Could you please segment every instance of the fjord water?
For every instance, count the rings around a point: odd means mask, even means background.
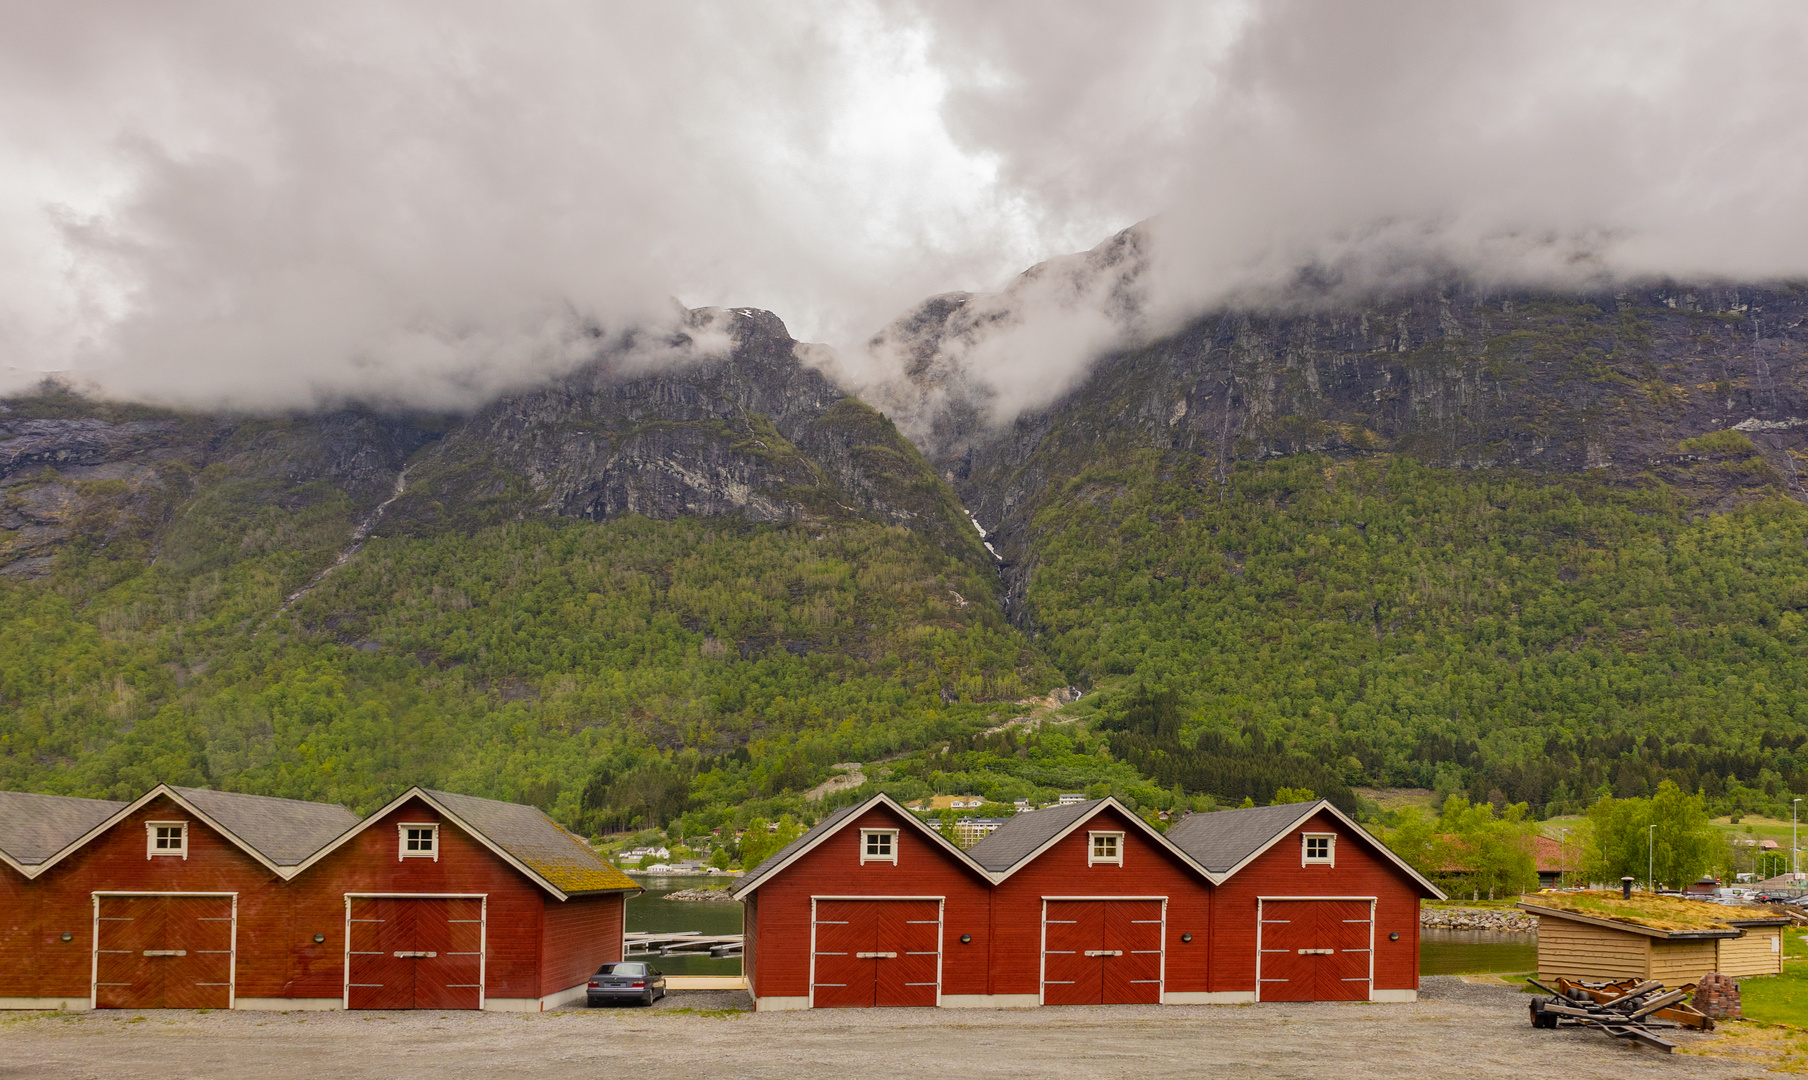
[[[698,931],[705,935],[742,934],[742,904],[734,901],[674,901],[666,898],[672,893],[687,888],[703,888],[728,885],[733,879],[720,876],[634,875],[634,879],[646,889],[645,893],[627,901],[625,929],[629,932]],[[713,958],[706,956],[648,957],[655,967],[669,975],[741,975],[740,958]]]
[[[1537,967],[1537,934],[1422,928],[1420,939],[1420,975],[1440,975],[1535,971]]]

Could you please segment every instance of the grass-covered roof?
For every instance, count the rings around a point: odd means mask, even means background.
[[[1546,894],[1527,898],[1522,907],[1567,912],[1653,930],[1673,931],[1726,930],[1754,920],[1786,920],[1787,916],[1767,907],[1748,905],[1731,906],[1675,896],[1636,892],[1629,900],[1617,893],[1603,890]]]

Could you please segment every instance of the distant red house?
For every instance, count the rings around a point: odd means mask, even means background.
[[[886,796],[877,797],[833,814],[733,887],[746,906],[746,972],[759,1009],[883,1004],[998,1005],[1243,1002],[1281,1000],[1411,1000],[1417,995],[1418,901],[1443,894],[1327,802],[1192,815],[1163,835],[1111,798],[1019,814],[967,853],[955,848]]]
[[[639,887],[535,808],[415,789],[363,821],[339,806],[161,785],[130,804],[0,791],[0,1008],[450,1008],[539,1009],[583,997],[585,978],[597,964],[620,957],[623,898]]]
[[[1558,840],[1536,833],[1530,838],[1539,888],[1559,887],[1565,875],[1575,874],[1580,871],[1581,844],[1570,847]],[[1441,875],[1456,876],[1473,873],[1474,868],[1465,857],[1460,841],[1454,836],[1446,834],[1441,838],[1450,844],[1455,854],[1448,865],[1438,867],[1436,872]]]

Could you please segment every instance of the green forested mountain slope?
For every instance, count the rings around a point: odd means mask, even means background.
[[[1454,283],[1423,293],[1341,305],[1306,297],[1278,310],[1217,312],[1158,342],[1105,358],[1073,391],[997,431],[972,426],[958,407],[931,430],[934,459],[989,528],[1005,563],[1009,612],[1076,682],[1174,692],[1181,730],[1126,723],[1112,745],[1161,782],[1220,789],[1279,784],[1275,756],[1300,751],[1354,783],[1417,784],[1545,805],[1582,802],[1603,786],[1633,796],[1664,778],[1750,802],[1808,786],[1794,759],[1808,737],[1799,703],[1808,674],[1799,632],[1807,523],[1799,474],[1808,450],[1808,289],[1661,284],[1586,297],[1495,291]],[[927,363],[926,400],[957,391],[967,376]]]
[[[1795,757],[1808,725],[1808,507],[1776,496],[1704,517],[1664,484],[1625,488],[1586,476],[1561,478],[1433,470],[1405,457],[1342,461],[1311,454],[1236,466],[1222,491],[1209,465],[1144,450],[1074,477],[1037,513],[1037,565],[1028,582],[1029,615],[1050,660],[1092,681],[1133,678],[1176,691],[1190,722],[1166,740],[1120,737],[1115,744],[1164,783],[1211,790],[1215,758],[1262,741],[1306,749],[1351,782],[1466,790],[1478,798],[1575,806],[1606,786],[1623,796],[1647,794],[1667,777],[1717,796],[1739,787],[1803,790],[1808,781]],[[1720,455],[1737,470],[1750,451]]]
[[[695,824],[789,809],[840,760],[885,761],[866,776],[900,794],[967,790],[1002,799],[1059,789],[1113,790],[1162,805],[1196,795],[1263,801],[1303,787],[1349,802],[1360,784],[1418,785],[1552,810],[1673,780],[1729,805],[1768,806],[1807,786],[1808,702],[1808,517],[1794,476],[1808,429],[1799,328],[1751,332],[1800,296],[1732,292],[1743,310],[1633,297],[1627,304],[1477,299],[1277,322],[1225,317],[1106,363],[1054,407],[926,461],[884,417],[800,366],[778,322],[737,313],[737,353],[705,366],[632,374],[599,367],[454,419],[350,411],[283,418],[200,416],[83,401],[57,391],[0,405],[0,787],[119,797],[162,779],[371,806],[414,782],[535,803],[586,830],[670,817],[690,803]],[[1085,730],[1002,729],[1026,699],[1071,682],[1096,691],[1070,710]],[[969,528],[948,479],[995,530],[1002,576]]]
[[[0,584],[0,787],[122,796],[164,779],[371,807],[413,782],[537,802],[575,824],[611,807],[606,792],[582,794],[595,773],[626,773],[673,750],[690,772],[706,757],[724,758],[716,786],[736,801],[810,786],[838,759],[864,760],[927,743],[987,708],[971,702],[1021,697],[1056,681],[997,612],[985,574],[899,528],[865,525],[817,529],[721,521],[527,523],[431,540],[380,539],[254,636],[246,632],[269,614],[281,568],[275,555],[244,559],[227,571],[187,576],[149,569],[109,588],[78,562],[48,581]]]
[[[537,803],[586,828],[628,821],[704,770],[711,801],[725,805],[811,786],[837,761],[918,747],[1060,679],[1000,614],[995,570],[949,488],[888,421],[801,363],[780,322],[760,312],[732,313],[732,354],[650,369],[618,366],[610,356],[553,384],[499,401],[470,417],[434,421],[351,412],[276,418],[197,415],[88,401],[56,388],[0,404],[0,786],[118,797],[163,779],[372,806],[415,782]]]

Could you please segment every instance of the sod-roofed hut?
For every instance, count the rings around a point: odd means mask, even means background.
[[[1712,971],[1738,978],[1782,973],[1782,928],[1793,920],[1763,907],[1734,907],[1679,897],[1640,893],[1627,898],[1613,892],[1542,894],[1517,906],[1539,919],[1538,969],[1543,978],[1659,980],[1670,986],[1695,983]]]

